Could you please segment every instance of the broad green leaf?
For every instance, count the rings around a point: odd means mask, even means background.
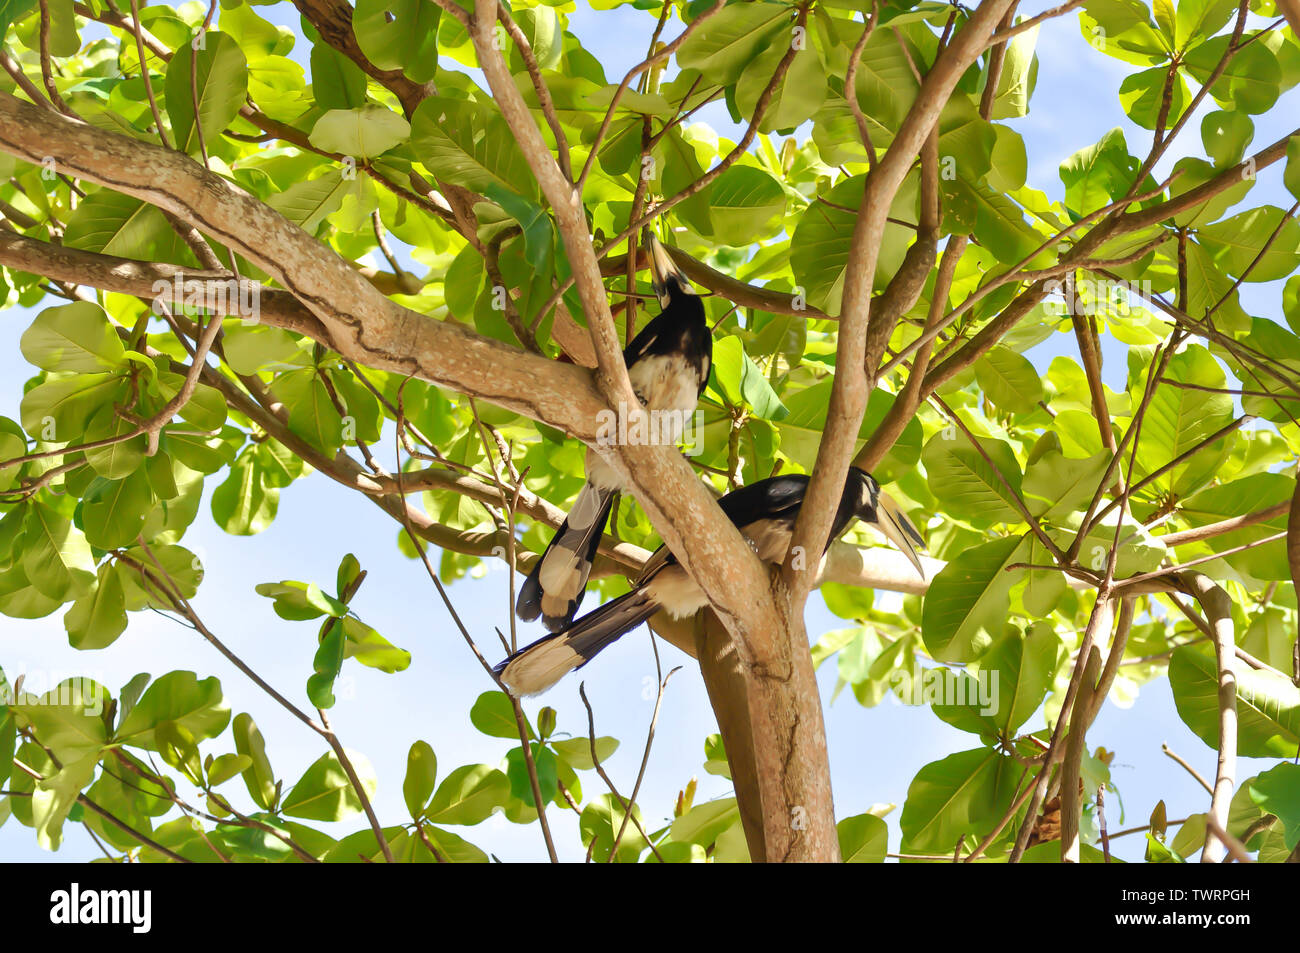
[[[417,741],[412,744],[408,754],[406,774],[403,783],[403,797],[409,813],[414,818],[419,818],[434,791],[437,771],[437,759],[432,747],[423,741]]]
[[[503,807],[510,792],[510,781],[504,773],[488,765],[480,764],[463,766],[454,770],[439,785],[423,814],[426,819],[437,824],[471,825],[483,822],[499,807]]]
[[[307,769],[282,802],[283,813],[304,819],[322,821],[337,821],[362,810],[361,801],[336,755],[331,751],[322,756]],[[372,799],[377,789],[377,782],[368,760],[358,752],[346,750],[346,754],[355,771],[368,799]],[[366,831],[373,841],[373,833]]]
[[[21,338],[20,345],[23,356],[31,363],[48,371],[91,373],[113,370],[123,364],[124,347],[102,308],[95,303],[83,301],[43,310]]]
[[[44,504],[37,504],[28,508],[24,528],[22,558],[22,567],[26,577],[36,589],[49,598],[59,600],[79,596],[91,583],[94,570],[94,560],[85,536],[67,518]]]
[[[1294,850],[1300,842],[1300,765],[1283,762],[1257,776],[1248,786],[1250,797],[1263,811],[1276,815],[1281,823],[1284,831],[1284,840],[1288,850]]]
[[[217,145],[222,132],[237,115],[247,96],[248,63],[238,43],[226,33],[210,30],[196,37],[198,51],[191,48],[196,44],[187,43],[180,47],[167,65],[164,93],[172,128],[172,144],[186,153],[199,154],[201,143],[211,152]],[[195,124],[196,104],[199,121]]]
[[[836,825],[841,856],[844,863],[883,863],[887,849],[888,831],[885,821],[872,814],[862,814],[841,819]]]
[[[47,749],[63,764],[73,763],[87,757],[96,758],[109,741],[103,713],[110,701],[110,695],[104,687],[86,677],[74,677],[61,682],[49,691],[39,696],[22,692],[7,708],[14,715],[18,727],[31,731],[43,747]]]
[[[77,207],[69,220],[63,236],[63,244],[71,248],[128,258],[144,260],[172,260],[174,256],[186,254],[176,244],[176,237],[157,208],[131,196],[106,189],[102,189],[88,195]]]
[[[369,104],[357,109],[334,109],[327,112],[317,120],[310,135],[311,144],[322,150],[362,159],[370,159],[383,153],[406,140],[410,134],[410,125],[401,116],[382,106]]]
[[[1247,757],[1295,757],[1300,739],[1300,689],[1287,680],[1268,672],[1254,670],[1234,660],[1233,668],[1237,683],[1238,754]],[[1219,732],[1218,673],[1213,650],[1202,646],[1182,646],[1174,650],[1169,665],[1169,678],[1179,716],[1188,727],[1211,748],[1217,749]]]
[[[564,761],[577,770],[594,770],[595,764],[591,755],[591,745],[588,737],[577,737],[566,739],[550,739],[548,743]],[[602,764],[610,758],[619,746],[618,739],[606,736],[598,736],[596,740],[596,753]]]
[[[1232,277],[1253,282],[1265,282],[1287,277],[1300,265],[1300,225],[1282,209],[1274,206],[1263,206],[1198,229],[1198,241],[1209,252],[1216,264]]]
[[[1002,440],[980,439],[983,453],[953,424],[933,436],[921,453],[931,491],[957,518],[980,525],[988,525],[999,522],[1018,523],[1022,518],[1014,503],[1023,483],[1020,467],[1010,446]]]
[[[412,117],[411,143],[419,159],[439,177],[481,193],[494,183],[522,195],[531,196],[536,193],[536,184],[514,136],[500,114],[480,104],[447,97],[434,96],[424,99]]]
[[[413,81],[424,84],[433,78],[436,72],[438,51],[436,42],[441,9],[430,0],[358,0],[352,15],[352,25],[358,45],[368,61],[385,70],[401,70]]]
[[[250,796],[263,810],[272,810],[277,796],[277,784],[265,748],[265,741],[254,720],[245,712],[234,717],[232,728],[237,752],[248,757],[251,763],[241,772]]]
[[[1109,451],[1103,450],[1084,460],[1064,457],[1059,451],[1051,450],[1029,464],[1025,474],[1022,489],[1027,507],[1032,516],[1060,524],[1072,513],[1083,510],[1090,502],[1104,476],[1111,459]]]
[[[1025,414],[1033,412],[1043,396],[1042,385],[1038,372],[1026,358],[1009,348],[1000,345],[994,347],[975,364],[976,379],[990,400],[1001,409],[1009,412]]]
[[[155,504],[155,499],[145,470],[139,470],[120,480],[108,480],[98,476],[83,495],[81,520],[86,539],[93,545],[102,549],[113,549],[131,545],[140,534]]]
[[[230,710],[223,697],[219,680],[215,676],[200,680],[192,671],[174,671],[159,677],[151,683],[130,713],[121,723],[114,736],[115,742],[159,751],[158,727],[166,723],[180,726],[197,740],[212,738],[220,734],[230,722]]]
[[[676,52],[677,63],[684,69],[699,69],[708,83],[718,85],[729,84],[737,79],[743,70],[769,42],[773,42],[783,25],[790,22],[790,8],[782,4],[758,2],[726,6],[710,20],[706,29],[696,30]]]
[[[1122,130],[1116,128],[1109,132],[1096,144],[1079,150],[1060,164],[1060,176],[1066,187],[1066,205],[1076,219],[1093,212],[1107,205],[1129,188],[1140,164],[1129,153]]]
[[[743,344],[739,337],[732,336],[716,341],[714,345],[712,369],[723,396],[731,405],[739,407],[748,406],[758,418],[780,420],[787,416],[788,412],[759,369],[745,352]]]
[[[950,853],[961,835],[985,835],[1011,803],[1024,768],[1015,760],[992,749],[981,748],[956,753],[922,767],[910,785],[900,820],[904,853]]]
[[[510,698],[498,690],[481,693],[470,710],[470,722],[480,731],[492,737],[506,738],[518,740],[519,735]],[[535,737],[529,725],[528,734],[529,738]]]
[[[113,564],[106,562],[99,567],[95,587],[75,601],[64,617],[64,624],[70,644],[75,648],[85,650],[104,648],[113,643],[125,630],[128,623],[121,579]]]
[[[1024,561],[1023,550],[1028,549],[1020,537],[1006,537],[967,549],[950,561],[932,581],[924,600],[922,616],[922,632],[926,647],[937,661],[966,662],[979,657],[1004,630],[1009,589],[1023,574],[1023,570],[1008,572],[1007,565]]]

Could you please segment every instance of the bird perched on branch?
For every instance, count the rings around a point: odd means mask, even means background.
[[[650,442],[675,444],[680,440],[686,418],[694,411],[707,382],[711,367],[712,341],[702,301],[652,232],[648,240],[654,290],[663,309],[625,347],[623,355],[635,395],[644,407],[655,414],[653,436],[642,431]],[[590,449],[586,457],[586,483],[567,517],[521,587],[516,604],[516,615],[529,622],[541,616],[547,628],[556,632],[570,623],[579,608],[615,493],[622,488],[621,478]]]
[[[704,592],[663,545],[650,558],[632,590],[571,623],[565,630],[543,638],[510,656],[494,669],[513,694],[524,696],[546,691],[568,672],[583,666],[603,649],[662,609],[677,619],[692,615],[708,604]],[[766,563],[784,563],[809,480],[807,475],[783,475],[758,481],[721,497],[719,506]],[[870,474],[856,467],[850,467],[827,546],[841,535],[855,517],[874,527],[906,555],[924,579],[924,572],[916,549],[925,543],[913,524]],[[820,565],[811,568],[820,573]]]

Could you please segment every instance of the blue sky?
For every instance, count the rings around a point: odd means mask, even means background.
[[[353,551],[370,574],[353,605],[363,619],[414,656],[408,671],[386,676],[349,663],[331,719],[347,747],[365,752],[381,781],[375,804],[381,819],[398,824],[406,815],[400,791],[408,747],[416,738],[430,742],[438,756],[440,778],[462,763],[496,763],[512,745],[477,733],[467,714],[476,696],[493,687],[464,645],[419,563],[404,558],[396,550],[397,526],[359,495],[315,474],[284,492],[275,524],[255,538],[229,537],[214,525],[207,505],[217,481],[209,480],[203,508],[183,542],[201,557],[208,575],[193,605],[213,630],[273,685],[304,705],[316,626],[280,620],[252,589],[259,582],[294,578],[331,584],[341,555]],[[155,614],[134,613],[127,633],[107,650],[79,653],[68,646],[60,613],[34,622],[0,617],[0,663],[12,678],[23,670],[53,679],[85,673],[116,689],[138,672],[183,669],[219,676],[232,711],[251,712],[264,733],[276,772],[290,785],[325,749],[319,738],[291,718],[192,632]],[[1150,136],[1126,120],[1116,90],[1132,67],[1094,52],[1083,42],[1074,14],[1046,25],[1040,35],[1038,85],[1030,115],[1013,124],[1027,141],[1030,184],[1057,199],[1063,193],[1056,166],[1068,155],[1121,125],[1133,152],[1141,154]],[[940,721],[925,708],[908,708],[890,700],[866,710],[847,691],[829,705],[836,674],[833,660],[820,670],[838,817],[861,813],[874,803],[902,804],[913,776],[924,764],[977,742]],[[1110,829],[1142,823],[1158,799],[1165,798],[1171,819],[1205,809],[1209,797],[1159,750],[1164,741],[1211,777],[1215,755],[1178,721],[1166,680],[1145,685],[1132,709],[1106,705],[1088,739],[1117,753],[1112,773],[1127,811],[1122,821],[1111,806]],[[599,730],[624,742],[607,767],[625,795],[634,782],[653,701],[654,660],[644,628],[609,649],[593,664],[526,708],[532,716],[543,703],[559,709],[559,729],[583,735],[587,717],[576,692],[584,678]],[[693,660],[661,643],[664,667],[684,666],[670,682],[640,803],[649,828],[669,818],[676,793],[692,776],[700,779],[697,801],[729,793],[729,784],[703,772],[703,740],[717,728]],[[585,8],[571,18],[571,26],[616,79],[643,50],[653,21],[649,15],[626,7],[595,14]],[[490,659],[500,652],[492,629],[509,625],[505,569],[494,563],[481,577],[452,585],[451,598]],[[35,312],[11,307],[0,314],[0,414],[16,418],[22,382],[32,375],[16,345]],[[506,861],[545,859],[538,827],[513,825],[499,817],[457,832]],[[0,858],[14,860],[86,860],[99,854],[79,825],[68,825],[65,847],[55,856],[38,849],[32,832],[11,820],[0,831]],[[1256,121],[1255,149],[1289,132],[1285,117],[1300,114],[1294,92]],[[573,812],[549,811],[561,860],[583,859]],[[1277,284],[1247,286],[1242,301],[1248,312],[1281,319]],[[1028,354],[1043,372],[1054,355],[1074,353],[1073,338],[1057,334]],[[844,625],[814,595],[806,616],[811,637]],[[1283,203],[1279,168],[1263,173],[1249,204]],[[1111,343],[1105,349],[1107,383],[1119,390],[1124,374],[1123,347]],[[281,4],[255,10],[278,23],[297,26],[292,6]],[[725,135],[735,129],[719,105],[701,115]],[[1141,859],[1140,837],[1117,843],[1118,856]],[[1200,155],[1199,116],[1189,126],[1184,149]],[[360,816],[326,829],[338,836],[365,825]],[[898,850],[897,810],[890,815],[890,850]],[[593,773],[583,778],[587,795],[604,791]],[[234,748],[228,740],[205,746],[216,754]],[[1021,8],[1029,16],[1049,5],[1035,2]],[[1170,155],[1156,172],[1164,173],[1178,155]],[[243,798],[242,785],[236,780],[228,790]],[[521,641],[540,633],[521,626]],[[1246,761],[1238,776],[1255,771]]]

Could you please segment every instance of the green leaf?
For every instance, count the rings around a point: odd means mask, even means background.
[[[98,476],[84,494],[82,504],[82,525],[87,541],[101,549],[114,549],[130,545],[140,534],[155,502],[146,472],[139,470],[120,480],[107,480]]]
[[[613,853],[617,862],[630,863],[636,860],[647,845],[637,825],[628,820],[624,830],[624,819],[628,813],[612,795],[606,794],[593,799],[585,806],[579,819],[579,828],[582,842],[590,851],[594,861],[603,863],[608,861]],[[614,841],[621,829],[623,835],[616,855],[613,850]],[[631,806],[631,817],[640,820],[641,812],[635,804]]]
[[[1300,134],[1292,136],[1288,141],[1286,157],[1287,156],[1283,180],[1286,188],[1293,196],[1300,200]]]
[[[885,821],[873,814],[862,814],[841,819],[836,826],[841,856],[844,863],[883,863],[887,849],[888,829]]]
[[[80,595],[82,590],[89,586],[94,568],[94,561],[85,537],[68,519],[47,506],[39,503],[28,508],[24,528],[22,558],[22,567],[27,578],[36,589],[49,598],[59,600]]]
[[[1066,457],[1058,450],[1050,450],[1029,464],[1025,474],[1022,490],[1026,505],[1032,516],[1054,523],[1061,523],[1071,514],[1085,508],[1091,500],[1111,460],[1111,452],[1103,450],[1084,460]]]
[[[925,446],[922,455],[931,492],[959,518],[977,525],[990,525],[997,522],[1018,523],[1022,518],[1014,504],[1022,483],[1020,467],[1011,446],[1004,441],[986,438],[978,440],[984,455],[952,424],[934,436]]]
[[[98,569],[96,586],[75,601],[64,617],[64,625],[68,634],[69,644],[80,650],[100,649],[112,644],[127,628],[127,618],[121,577],[113,564],[105,561]]]
[[[101,476],[108,479],[120,479],[131,474],[145,463],[146,438],[143,434],[128,438],[137,428],[133,423],[120,415],[114,406],[105,405],[96,412],[87,424],[84,439],[89,443],[105,440],[116,440],[108,445],[85,451],[86,461]]]
[[[361,802],[337,756],[331,751],[322,756],[308,768],[283,801],[282,812],[295,817],[320,821],[336,821],[362,810]],[[346,754],[356,773],[367,798],[372,799],[377,789],[377,782],[368,760],[358,752],[346,750]]]
[[[347,178],[345,169],[329,169],[323,174],[311,180],[296,182],[288,188],[269,197],[265,202],[290,221],[298,225],[310,234],[314,234],[325,219],[341,209],[345,197],[354,192],[357,177]]]
[[[439,785],[424,813],[425,819],[438,824],[471,825],[480,823],[488,818],[496,808],[504,806],[510,794],[510,781],[503,772],[484,764],[458,767]]]
[[[87,195],[73,212],[65,230],[63,244],[71,248],[142,260],[161,260],[184,254],[175,244],[175,236],[157,208],[133,197],[105,189]]]
[[[219,680],[215,676],[199,680],[195,673],[186,671],[172,671],[153,681],[127,717],[123,720],[114,736],[114,742],[160,751],[156,733],[160,725],[169,723],[180,726],[198,741],[218,736],[230,722],[230,711],[224,700]]]
[[[431,825],[424,825],[423,829],[426,836],[434,846],[444,861],[451,863],[489,863],[489,857],[484,851],[453,833]],[[420,842],[418,837],[413,836],[415,841]]]
[[[16,20],[21,19],[26,13],[37,5],[37,0],[0,0],[0,39],[3,39],[10,24]]]
[[[293,580],[287,580],[277,583],[261,583],[254,587],[257,594],[274,599],[273,607],[279,617],[294,621],[303,621],[318,618],[324,614],[340,618],[346,616],[349,610],[346,605],[334,597],[324,593],[316,583],[306,583]]]
[[[1300,225],[1282,209],[1274,206],[1263,206],[1198,229],[1198,241],[1210,254],[1216,264],[1233,277],[1252,282],[1266,282],[1288,277],[1300,263]]]
[[[278,508],[279,490],[271,482],[264,466],[260,447],[256,449],[249,447],[232,464],[228,478],[212,494],[211,509],[214,520],[225,532],[235,535],[253,535],[262,531],[274,520]]]
[[[592,758],[590,741],[586,736],[566,739],[550,739],[548,743],[564,761],[576,770],[594,770],[595,764]],[[603,765],[612,756],[619,746],[619,740],[608,736],[597,736],[596,741],[596,753]]]
[[[674,820],[671,826],[671,836],[674,841],[697,844],[706,847],[714,843],[719,835],[738,821],[740,817],[736,799],[732,797],[725,797],[692,806],[686,813]]]
[[[95,303],[82,301],[41,311],[19,341],[22,354],[30,363],[49,371],[92,373],[115,369],[124,362],[124,348],[104,310]]]
[[[519,736],[517,724],[515,720],[513,706],[508,696],[498,690],[481,693],[470,710],[470,722],[480,731],[492,737],[505,738],[518,740]],[[528,738],[535,737],[529,725]]]
[[[1264,113],[1273,107],[1281,91],[1282,71],[1277,57],[1266,44],[1257,42],[1244,45],[1229,59],[1226,67],[1210,88],[1211,97],[1223,108],[1233,108],[1251,114]],[[1189,50],[1183,60],[1183,67],[1200,83],[1205,84],[1217,70],[1232,37],[1225,34],[1205,41]]]
[[[723,396],[729,404],[739,407],[749,406],[755,415],[764,419],[779,420],[788,416],[788,412],[759,369],[745,352],[743,344],[739,337],[731,336],[716,341],[714,345],[712,369]]]
[[[437,38],[441,9],[429,0],[358,0],[352,15],[352,25],[359,47],[369,62],[383,70],[402,70],[408,78],[418,83],[425,83],[434,78],[437,65]]]
[[[1233,668],[1237,683],[1238,754],[1245,757],[1295,757],[1300,739],[1300,689],[1287,680],[1266,671],[1257,671],[1234,661]],[[1169,678],[1179,716],[1188,727],[1211,748],[1217,749],[1219,732],[1217,665],[1213,651],[1202,646],[1181,646],[1173,651],[1169,665]]]
[[[1232,397],[1227,394],[1187,388],[1159,387],[1151,401],[1138,441],[1136,456],[1136,470],[1143,474],[1151,473],[1184,453],[1229,422],[1232,416]],[[1208,351],[1198,345],[1188,345],[1171,359],[1165,375],[1181,382],[1213,388],[1225,388],[1226,380],[1223,371]],[[1213,448],[1209,448],[1152,484],[1165,492],[1173,488],[1181,495],[1189,494],[1211,479],[1217,466]],[[1141,381],[1133,385],[1133,394],[1145,386],[1145,371]]]
[[[353,658],[362,665],[390,674],[404,670],[410,665],[411,655],[409,651],[396,647],[374,629],[353,616],[348,616],[341,621],[346,640],[344,647],[344,658]]]
[[[423,100],[412,117],[411,142],[419,158],[438,177],[481,193],[494,183],[524,196],[536,195],[536,183],[513,134],[500,114],[480,104],[448,97],[432,96]]]
[[[781,229],[788,199],[780,184],[769,174],[752,166],[733,165],[721,174],[709,187],[698,194],[698,202],[706,206],[714,237],[723,244],[746,247],[761,238],[774,234]]]
[[[312,92],[319,107],[323,109],[356,109],[366,102],[367,77],[362,69],[341,53],[324,43],[315,43],[312,47],[310,57]]]
[[[341,447],[343,441],[341,416],[331,400],[320,373],[313,367],[281,373],[271,385],[270,393],[283,404],[288,413],[288,422],[291,430],[317,448],[333,453]]]
[[[1128,189],[1140,165],[1130,155],[1121,129],[1115,128],[1108,132],[1094,145],[1079,150],[1061,163],[1059,172],[1066,189],[1066,205],[1076,220],[1105,206]]]
[[[999,345],[994,347],[975,364],[976,379],[990,400],[1001,409],[1014,413],[1026,414],[1034,412],[1043,396],[1041,380],[1037,371],[1027,358],[1005,346]]]
[[[1023,770],[1022,766],[1011,758],[991,749],[980,748],[955,753],[923,767],[910,785],[900,820],[904,853],[950,853],[959,836],[986,834],[1010,805]]]
[[[277,784],[265,748],[265,741],[253,718],[245,712],[234,717],[232,728],[237,752],[248,757],[250,765],[241,772],[250,796],[257,805],[265,810],[273,810],[277,794]]]
[[[559,69],[563,55],[564,28],[556,11],[550,6],[524,7],[516,11],[515,18],[520,29],[528,41],[540,69],[549,71]],[[522,55],[512,44],[510,48],[511,72],[516,73],[524,70]]]
[[[1300,842],[1300,766],[1293,763],[1281,763],[1261,774],[1248,784],[1249,796],[1265,812],[1275,814],[1283,825],[1285,843],[1288,850],[1294,851]]]
[[[242,754],[228,754],[217,757],[207,769],[207,780],[210,785],[217,786],[252,767],[252,758]]]
[[[965,704],[935,704],[932,708],[938,717],[959,728],[995,738],[1009,739],[1040,707],[1055,678],[1060,641],[1050,624],[1037,624],[1024,636],[1017,630],[1009,631],[990,647],[980,660],[979,682],[962,672]],[[988,699],[987,708],[979,703]]]
[[[194,51],[191,43],[183,43],[167,65],[164,93],[172,128],[172,144],[186,153],[197,154],[200,150],[200,135],[209,152],[215,148],[223,131],[239,113],[248,93],[248,63],[237,42],[225,33],[210,30],[198,36],[203,48]],[[195,123],[196,103],[199,120]]]
[[[313,674],[307,679],[306,690],[309,699],[315,707],[322,709],[332,708],[336,701],[333,692],[334,683],[340,673],[345,637],[340,624],[335,620],[327,623],[324,635],[313,657]]]
[[[1201,135],[1207,154],[1213,161],[1216,168],[1227,168],[1240,162],[1254,134],[1254,122],[1244,113],[1232,111],[1216,111],[1205,114],[1201,123]]]
[[[410,134],[410,126],[405,119],[385,107],[374,104],[369,104],[357,109],[336,109],[328,111],[316,121],[309,136],[312,145],[325,151],[362,159],[369,159],[384,153],[407,139]]]
[[[1029,101],[1035,88],[1038,66],[1035,48],[1039,30],[1037,26],[1016,36],[1005,47],[1005,53],[990,119],[1020,118],[1029,113]]]
[[[1175,73],[1171,83],[1168,70],[1164,65],[1129,75],[1121,84],[1119,92],[1120,100],[1125,112],[1133,122],[1145,129],[1154,130],[1165,110],[1165,90],[1168,83],[1170,105],[1167,112],[1167,125],[1178,120],[1191,103],[1191,94],[1181,73]]]
[[[924,600],[922,615],[922,632],[926,648],[937,661],[967,662],[979,657],[1004,630],[1009,589],[1024,571],[1007,572],[1006,567],[1011,563],[1023,561],[1023,540],[1018,537],[1006,537],[964,550],[947,564],[933,580]]]
[[[418,739],[409,749],[406,773],[403,783],[403,797],[409,813],[414,818],[419,818],[434,791],[437,771],[437,759],[432,747],[426,742]]]
[[[791,130],[814,116],[825,102],[828,92],[827,73],[821,58],[811,45],[795,51],[785,76],[773,89],[768,107],[759,124],[759,131]],[[781,34],[777,33],[772,44],[746,66],[736,85],[735,98],[736,106],[746,117],[754,114],[758,101],[770,83],[779,63],[790,45],[780,41]]]
[[[532,742],[532,753],[538,780],[538,785],[543,804],[548,803],[556,798],[558,791],[557,777],[558,767],[558,759],[552,751],[537,742]],[[535,801],[522,747],[516,747],[507,752],[507,769],[506,773],[511,785],[511,794],[530,808],[536,808]]]
[[[769,42],[773,41],[783,25],[790,23],[790,8],[782,4],[757,2],[726,6],[708,22],[707,28],[693,32],[678,50],[676,55],[678,64],[682,69],[698,69],[710,85],[725,85],[737,80],[743,70]]]
[[[23,692],[7,707],[15,718],[18,727],[30,731],[61,763],[68,764],[87,757],[96,758],[109,741],[103,713],[111,697],[104,687],[89,679],[79,677],[64,680],[40,697]]]
[[[37,782],[31,800],[32,819],[36,828],[38,844],[46,850],[57,850],[61,844],[63,824],[74,807],[83,788],[87,786],[93,777],[99,756],[97,752],[75,761],[64,761],[58,771]]]

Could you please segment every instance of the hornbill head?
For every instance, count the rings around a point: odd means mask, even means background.
[[[924,579],[925,575],[917,550],[918,546],[924,548],[924,539],[896,501],[881,489],[877,481],[869,473],[852,465],[849,470],[849,480],[850,488],[856,481],[857,491],[854,514],[857,518],[877,529],[909,559]]]
[[[652,285],[662,308],[668,307],[675,293],[695,295],[696,293],[686,276],[670,257],[666,249],[653,232],[648,232],[648,246],[652,275]]]

